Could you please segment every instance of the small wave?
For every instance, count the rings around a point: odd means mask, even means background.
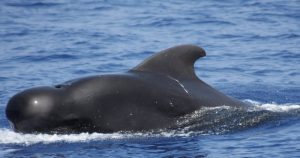
[[[61,5],[60,3],[56,3],[44,2],[37,2],[31,3],[33,2],[28,2],[26,3],[9,3],[5,4],[8,6],[15,7],[22,7],[26,8],[31,7],[51,7],[59,5]]]
[[[73,60],[78,59],[78,57],[74,55],[66,54],[54,54],[52,55],[30,55],[15,57],[14,60],[17,60],[23,62],[35,62],[50,61],[54,61],[65,60],[63,61],[69,60]]]
[[[262,110],[266,110],[274,112],[288,112],[298,110],[300,110],[300,104],[294,104],[290,103],[284,104],[279,104],[272,102],[274,103],[263,103],[247,99],[248,100],[244,100],[244,102],[249,103],[250,103],[251,106],[252,104],[252,108],[249,109],[258,111]]]
[[[212,134],[216,135],[230,133],[244,130],[261,126],[262,125],[270,124],[275,126],[279,126],[285,122],[284,120],[295,119],[299,119],[300,113],[300,104],[291,104],[261,103],[256,101],[250,100],[244,100],[249,105],[246,109],[242,108],[238,108],[227,106],[211,107],[207,108],[203,108],[185,116],[179,119],[175,127],[177,133],[190,133],[190,135],[208,134]]]

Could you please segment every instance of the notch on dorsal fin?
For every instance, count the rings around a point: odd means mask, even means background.
[[[157,53],[144,61],[140,64],[132,69],[134,71],[141,71],[159,73],[165,74],[177,79],[193,79],[197,78],[194,69],[194,64],[197,59],[206,55],[205,51],[201,48],[197,46],[193,45],[181,45],[173,47],[170,48]]]

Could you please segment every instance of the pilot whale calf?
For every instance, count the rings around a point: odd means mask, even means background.
[[[25,90],[13,96],[9,101],[6,108],[6,116],[11,123],[15,131],[25,133],[33,133],[37,132],[46,133],[57,133],[101,132],[104,133],[122,131],[147,131],[161,129],[166,129],[172,127],[180,117],[191,113],[204,107],[226,106],[243,107],[245,104],[218,91],[199,79],[196,75],[194,69],[194,64],[197,59],[206,55],[205,51],[200,47],[193,45],[180,45],[162,51],[155,54],[127,72],[119,74],[99,75],[72,80],[55,86],[50,86],[38,87]]]

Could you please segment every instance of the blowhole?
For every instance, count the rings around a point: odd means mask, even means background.
[[[54,87],[60,89],[58,88],[62,88],[64,86],[60,84],[59,85],[55,85]]]

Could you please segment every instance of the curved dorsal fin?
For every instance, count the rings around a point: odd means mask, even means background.
[[[197,78],[195,73],[194,70],[194,64],[197,59],[206,55],[205,51],[201,48],[197,46],[193,45],[180,45],[178,46],[172,47],[170,48],[157,53],[147,59],[137,66],[132,69],[134,71],[139,71],[152,72],[165,74],[177,79],[193,79]]]

